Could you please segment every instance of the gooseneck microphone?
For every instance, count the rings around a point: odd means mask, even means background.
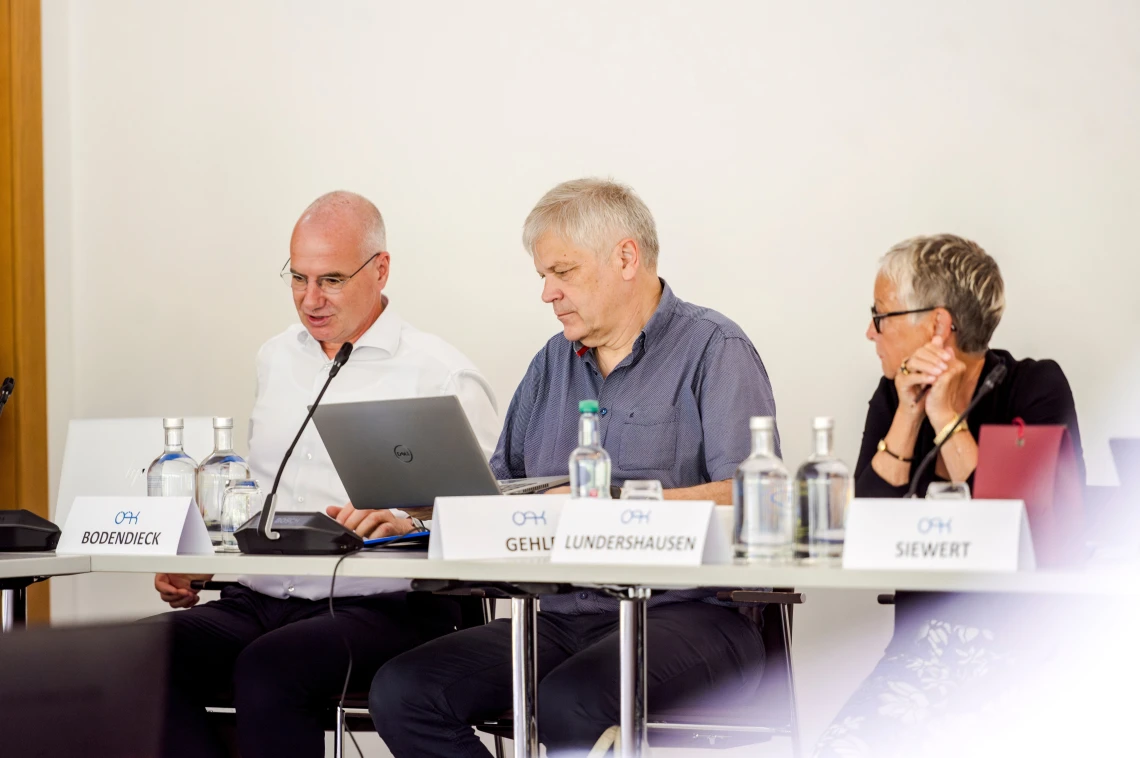
[[[979,390],[963,412],[957,417],[949,428],[955,430],[968,416],[975,409],[979,402],[1004,380],[1007,372],[1006,364],[998,364],[984,380]],[[936,445],[922,460],[912,479],[907,492],[904,498],[915,498],[922,476],[938,455],[941,449],[954,433],[952,431],[940,440],[936,440]]]
[[[7,377],[0,386],[0,412],[1,414],[6,404],[12,393],[14,386],[14,377]]]
[[[258,531],[265,539],[273,541],[280,539],[280,534],[273,529],[274,516],[276,509],[276,495],[284,469],[292,454],[295,447],[319,405],[331,382],[337,375],[350,356],[354,345],[350,342],[345,342],[335,356],[326,381],[317,397],[311,406],[297,434],[287,450],[282,460],[270,491],[263,506],[258,526]]]
[[[60,529],[53,523],[25,509],[0,509],[0,552],[25,552],[54,550],[61,535]],[[13,392],[14,386],[14,378],[8,376],[0,385],[0,415]],[[36,580],[14,580],[21,591]],[[17,585],[4,586],[4,593],[17,589]]]

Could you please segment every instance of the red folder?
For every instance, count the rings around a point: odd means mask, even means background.
[[[1073,566],[1082,563],[1084,558],[1084,532],[1081,476],[1072,441],[1066,427],[1062,425],[1028,426],[1016,419],[1013,425],[983,425],[980,432],[978,462],[974,478],[973,497],[980,499],[1013,499],[1025,502],[1037,565],[1044,567]]]

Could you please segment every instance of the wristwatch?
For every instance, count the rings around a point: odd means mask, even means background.
[[[890,456],[901,462],[908,463],[912,462],[914,458],[905,458],[896,454],[887,448],[885,437],[878,442],[877,451],[886,453]]]
[[[412,531],[429,531],[423,520],[413,516],[408,517],[412,523],[414,527]]]

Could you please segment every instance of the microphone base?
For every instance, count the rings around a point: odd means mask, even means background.
[[[316,512],[277,512],[270,527],[281,536],[275,540],[270,540],[258,529],[260,513],[255,515],[234,532],[241,553],[259,555],[343,555],[362,549],[364,545],[361,537],[325,514]]]
[[[17,510],[0,510],[0,552],[42,552],[55,550],[62,531],[52,522],[24,509]]]

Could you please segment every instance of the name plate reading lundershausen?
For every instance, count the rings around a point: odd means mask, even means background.
[[[164,555],[212,554],[214,550],[199,511],[190,497],[76,497],[62,531],[56,552],[62,554],[113,554]]]
[[[564,496],[538,494],[534,495],[501,496],[440,497],[435,500],[428,554],[430,559],[461,560],[494,559],[549,556],[563,506],[568,499]]]
[[[710,501],[665,501],[576,499],[568,501],[563,510],[551,558],[552,562],[568,563],[666,565],[692,565],[729,563],[730,555],[726,534],[714,516],[714,504]]]
[[[851,502],[847,516],[843,567],[849,569],[893,570],[906,569],[975,571],[1002,571],[1033,570],[1035,566],[1034,554],[1023,502],[1011,500],[856,499]]]

